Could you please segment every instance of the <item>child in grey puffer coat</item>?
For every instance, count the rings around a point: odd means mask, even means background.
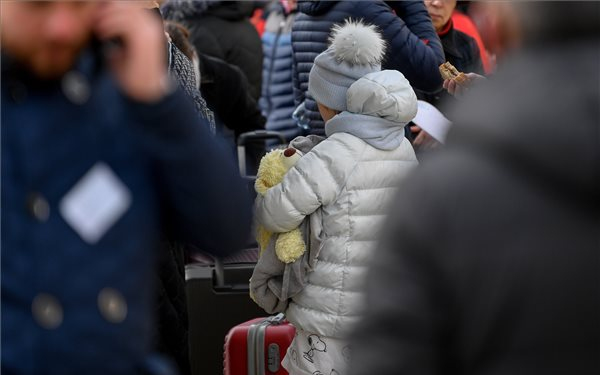
[[[309,249],[317,254],[301,292],[292,297],[286,311],[287,318],[298,330],[283,362],[284,367],[292,374],[343,374],[351,355],[346,340],[347,334],[359,317],[359,310],[363,295],[362,282],[369,261],[373,254],[381,226],[386,217],[388,203],[398,190],[398,183],[417,163],[413,148],[404,136],[404,127],[417,113],[417,98],[408,81],[398,71],[381,71],[381,61],[384,55],[384,42],[375,27],[348,21],[344,26],[334,26],[330,47],[316,58],[309,77],[309,90],[318,103],[328,137],[303,156],[285,176],[282,183],[272,188],[263,196],[256,197],[256,220],[272,232],[286,232],[296,227],[309,215],[311,221],[319,221],[321,230],[309,233],[319,242],[319,249]]]

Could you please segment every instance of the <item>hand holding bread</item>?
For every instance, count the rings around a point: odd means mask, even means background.
[[[444,80],[453,80],[457,83],[461,85],[467,84],[469,81],[469,77],[464,73],[459,71],[449,62],[445,62],[439,66],[439,68],[441,75]]]
[[[485,77],[475,73],[465,73],[458,71],[450,62],[445,62],[439,66],[440,74],[444,80],[443,87],[445,89],[452,95],[459,97],[472,86],[473,82],[485,79]]]

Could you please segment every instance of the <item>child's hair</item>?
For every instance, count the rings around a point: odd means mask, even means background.
[[[189,40],[190,33],[188,29],[180,23],[173,21],[165,21],[164,26],[165,26],[165,30],[169,35],[174,45],[179,49],[192,61],[197,55],[194,47]]]

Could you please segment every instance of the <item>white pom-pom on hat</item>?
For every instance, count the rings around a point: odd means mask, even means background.
[[[334,25],[329,39],[330,45],[338,62],[344,61],[352,65],[380,65],[384,55],[386,45],[375,25],[368,25],[356,20],[349,19],[342,25]]]

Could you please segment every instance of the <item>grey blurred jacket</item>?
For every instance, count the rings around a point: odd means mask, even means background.
[[[580,36],[565,45],[566,34],[553,44],[531,44],[520,58],[515,58],[461,107],[445,150],[422,163],[420,168],[402,187],[404,193],[391,208],[395,212],[372,264],[368,280],[364,319],[354,334],[355,354],[351,375],[424,374],[600,374],[600,274],[598,270],[599,248],[600,154],[599,139],[600,110],[599,39],[597,34]],[[595,13],[597,26],[598,6],[595,2]]]

